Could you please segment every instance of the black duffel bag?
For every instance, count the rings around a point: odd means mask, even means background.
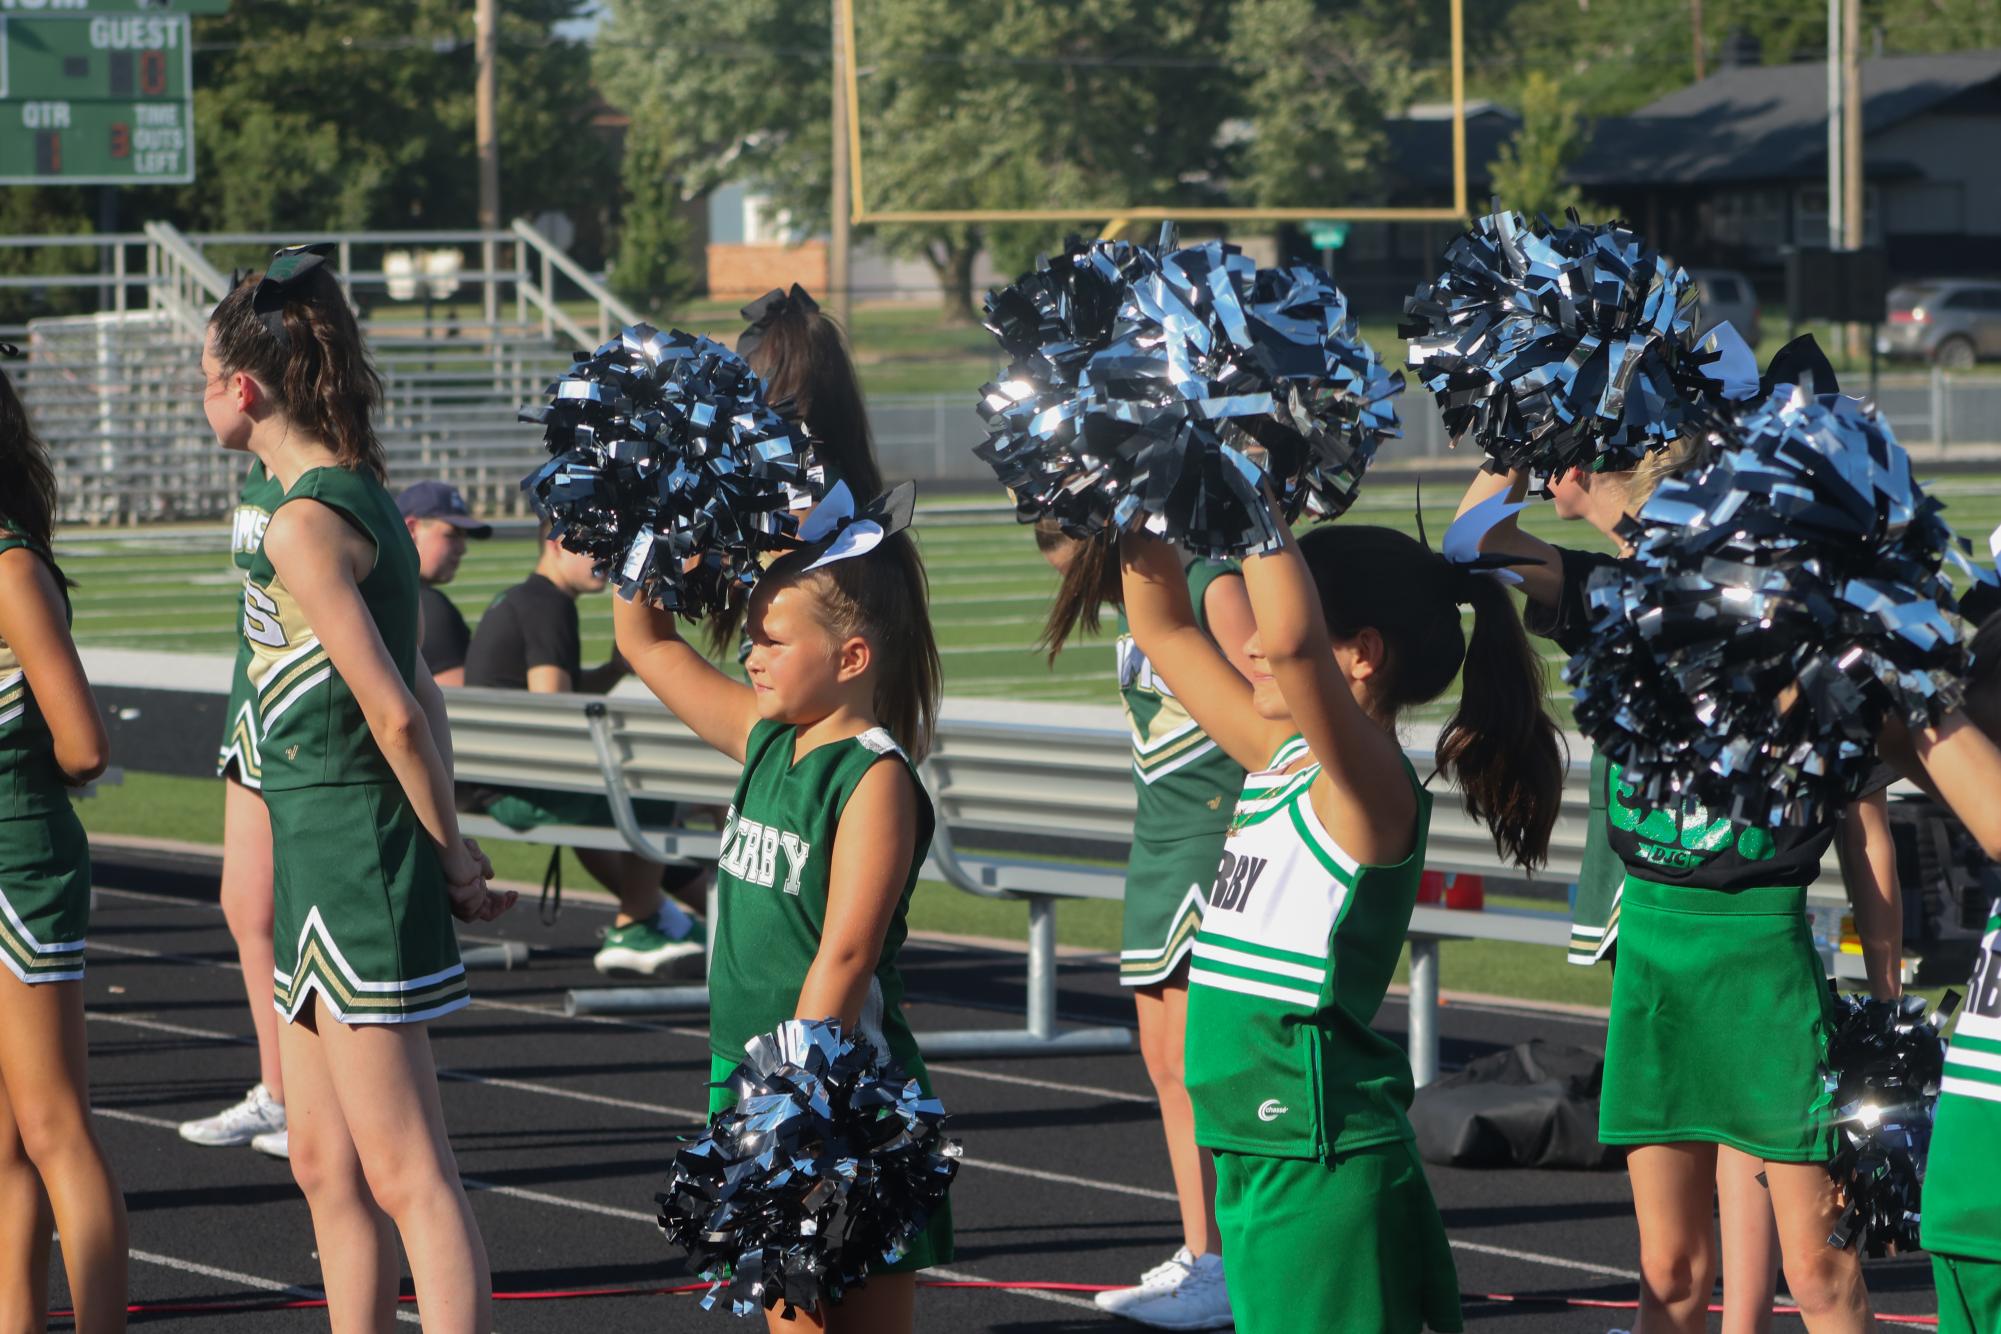
[[[1597,1133],[1603,1052],[1535,1039],[1473,1061],[1462,1070],[1444,1076],[1417,1092],[1410,1114],[1420,1154],[1428,1163],[1467,1167],[1606,1168],[1622,1162],[1621,1152],[1598,1142]]]

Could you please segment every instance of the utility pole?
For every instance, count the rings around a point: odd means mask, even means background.
[[[1690,0],[1690,11],[1692,30],[1693,72],[1695,81],[1700,83],[1706,76],[1706,57],[1703,27],[1703,0]]]
[[[1846,161],[1843,150],[1844,102],[1845,82],[1842,75],[1842,0],[1827,0],[1827,188],[1826,211],[1829,250],[1845,249],[1843,229],[1844,206],[1843,169]]]
[[[476,82],[475,132],[479,172],[479,227],[489,235],[481,242],[482,268],[487,276],[482,282],[485,321],[490,327],[499,323],[498,289],[491,276],[498,267],[497,243],[491,237],[502,227],[500,212],[499,151],[496,120],[497,82],[497,0],[476,0],[475,14]]]
[[[1843,216],[1842,234],[1848,250],[1859,250],[1867,247],[1864,206],[1863,103],[1860,74],[1860,0],[1844,0],[1842,68],[1844,121],[1843,132],[1843,194],[1839,203]],[[1862,324],[1850,324],[1846,335],[1847,351],[1852,364],[1868,354],[1864,342],[1869,332]],[[1831,197],[1830,208],[1836,205]]]
[[[849,264],[851,196],[849,142],[850,132],[846,91],[846,64],[854,54],[845,50],[846,0],[831,0],[831,92],[832,181],[830,202],[831,230],[828,254],[828,303],[835,320],[845,328],[850,326],[852,313]]]

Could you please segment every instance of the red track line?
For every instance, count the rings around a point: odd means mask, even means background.
[[[325,1309],[326,1298],[268,1299],[264,1300],[136,1303],[128,1306],[128,1314],[223,1314],[289,1310]],[[498,1302],[552,1301],[641,1296],[673,1296],[706,1292],[712,1285],[705,1281],[661,1287],[613,1287],[495,1292],[492,1299]],[[918,1280],[921,1287],[944,1289],[1016,1290],[1072,1292],[1112,1291],[1113,1285],[1042,1281],[962,1280]],[[1485,1293],[1463,1293],[1461,1298],[1470,1301],[1628,1311],[1637,1309],[1638,1302],[1571,1297]],[[1937,1326],[1937,1315],[1897,1315],[1885,1317],[1905,1324]],[[1798,1307],[1774,1306],[1774,1315],[1800,1315]],[[51,1310],[50,1317],[73,1318],[73,1310]],[[398,1296],[399,1304],[415,1304],[414,1295]],[[1721,1305],[1711,1305],[1709,1312],[1721,1313]]]

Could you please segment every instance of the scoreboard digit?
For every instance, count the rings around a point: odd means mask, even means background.
[[[42,0],[39,14],[21,14],[22,0],[0,0],[0,183],[122,184],[191,182],[193,178],[192,57],[187,6],[176,12],[99,12],[93,0],[89,11],[62,13],[63,0]]]

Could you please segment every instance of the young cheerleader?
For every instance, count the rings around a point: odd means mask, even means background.
[[[1247,684],[1198,625],[1176,552],[1150,537],[1123,538],[1125,611],[1143,653],[1207,733],[1248,770],[1190,963],[1186,1069],[1198,1141],[1215,1152],[1217,1215],[1229,1261],[1236,1328],[1246,1334],[1319,1328],[1391,1334],[1462,1329],[1453,1259],[1405,1117],[1413,1089],[1406,1053],[1370,1028],[1393,974],[1423,867],[1431,798],[1402,752],[1394,730],[1401,711],[1439,696],[1465,664],[1462,702],[1438,737],[1438,760],[1509,857],[1527,867],[1543,859],[1559,800],[1563,767],[1555,727],[1544,710],[1540,667],[1501,586],[1388,529],[1335,524],[1242,563],[1256,630],[1246,650],[1254,675]],[[1475,610],[1470,643],[1461,627],[1460,604]]]
[[[940,667],[930,625],[924,569],[909,537],[889,522],[879,546],[843,556],[823,543],[783,556],[761,575],[748,604],[748,686],[726,676],[678,635],[672,613],[623,599],[613,609],[617,645],[640,679],[703,740],[744,765],[726,823],[710,975],[712,1079],[720,1081],[741,1061],[745,1042],[790,1018],[837,1019],[847,1031],[860,1031],[930,1090],[924,1064],[901,1009],[903,986],[895,959],[906,934],[905,911],[933,831],[933,811],[912,764],[927,748],[938,704]],[[941,1209],[901,1262],[883,1268],[836,1304],[789,1324],[776,1309],[767,1316],[772,1331],[815,1328],[873,1334],[912,1330],[915,1271],[952,1259],[950,1209]],[[711,1088],[711,1112],[727,1107],[727,1090]]]
[[[284,488],[245,580],[243,620],[274,857],[274,983],[293,1169],[310,1207],[335,1327],[386,1327],[395,1315],[400,1237],[426,1329],[482,1334],[492,1326],[487,1259],[446,1136],[425,1022],[463,1006],[469,998],[450,918],[490,920],[513,902],[487,889],[485,858],[457,832],[442,697],[419,664],[416,551],[382,480],[383,456],[369,419],[380,392],[357,326],[319,246],[281,250],[262,279],[245,279],[216,306],[203,355],[205,411],[222,447],[252,453]]]
[[[1231,1315],[1214,1209],[1214,1177],[1209,1155],[1198,1146],[1183,1070],[1188,987],[1187,963],[1245,771],[1198,726],[1135,645],[1121,609],[1118,645],[1119,686],[1132,736],[1136,814],[1123,903],[1120,982],[1134,991],[1143,1061],[1159,1102],[1182,1224],[1183,1245],[1169,1260],[1142,1275],[1140,1284],[1096,1295],[1098,1307],[1140,1324],[1179,1329],[1229,1328]],[[1035,528],[1038,548],[1063,577],[1041,639],[1052,661],[1077,629],[1096,632],[1101,606],[1122,600],[1116,544],[1108,534],[1085,542],[1069,538],[1048,520]],[[1253,630],[1247,594],[1234,564],[1210,560],[1185,561],[1188,596],[1200,626],[1246,678],[1251,672],[1241,653]]]
[[[239,1102],[212,1116],[183,1123],[178,1132],[190,1142],[218,1148],[250,1144],[282,1158],[287,1148],[282,1070],[278,1050],[276,1011],[272,1004],[273,928],[272,853],[269,817],[260,794],[261,766],[255,707],[248,674],[251,658],[249,640],[242,639],[239,608],[239,641],[217,765],[225,787],[221,905],[237,949],[257,1042],[260,1080]],[[247,574],[262,542],[270,516],[284,495],[284,488],[254,459],[240,486],[231,539],[233,563]]]
[[[69,631],[68,582],[53,562],[51,539],[57,499],[53,469],[9,378],[0,372],[0,963],[0,1230],[0,1325],[12,1330],[42,1330],[48,1309],[51,1221],[58,1232],[78,1329],[89,1334],[126,1328],[127,1228],[125,1205],[91,1124],[82,979],[91,882],[88,843],[65,790],[93,780],[107,764],[107,738]]]

